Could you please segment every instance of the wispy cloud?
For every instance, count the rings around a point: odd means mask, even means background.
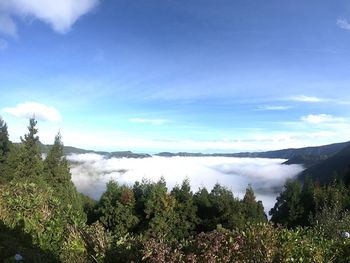
[[[8,46],[8,44],[6,40],[2,39],[0,39],[0,51],[3,50],[5,50]]]
[[[13,37],[17,37],[17,27],[13,19],[8,14],[4,14],[0,13],[0,33]],[[1,11],[1,6],[2,4],[0,2],[0,9]]]
[[[98,4],[99,0],[62,0],[58,1],[36,0],[2,0],[0,3],[0,9],[2,13],[0,17],[0,32],[4,34],[15,36],[17,33],[17,28],[14,20],[14,16],[25,17],[32,17],[42,21],[52,26],[55,31],[61,33],[65,33],[70,30],[71,26],[83,15],[89,12]]]
[[[274,105],[264,105],[266,106],[261,106],[256,109],[256,110],[261,111],[282,111],[287,110],[291,108],[290,106]]]
[[[337,123],[341,122],[341,123],[345,122],[345,119],[341,117],[337,117],[330,115],[326,114],[322,114],[316,115],[311,114],[306,116],[301,117],[301,119],[304,123],[305,122],[312,124],[333,123]]]
[[[133,118],[129,119],[130,122],[137,123],[141,123],[153,125],[162,125],[167,122],[166,120],[162,119],[153,119],[137,118]]]
[[[350,24],[348,20],[344,18],[338,18],[336,24],[341,28],[346,30],[350,30]]]
[[[300,102],[308,102],[312,103],[323,102],[325,101],[325,99],[317,97],[311,96],[300,95],[296,96],[293,96],[289,98],[290,100]]]
[[[62,118],[59,112],[56,108],[42,104],[34,102],[24,102],[26,103],[21,103],[17,105],[14,107],[7,107],[2,109],[2,112],[7,113],[16,117],[23,118],[30,118],[34,116],[38,120],[40,120],[52,122],[59,122],[63,119]]]

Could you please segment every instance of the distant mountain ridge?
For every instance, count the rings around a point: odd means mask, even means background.
[[[215,153],[211,154],[195,153],[181,152],[175,153],[167,152],[163,152],[156,154],[157,156],[170,157],[180,156],[189,157],[199,157],[203,156],[220,157],[238,157],[261,158],[270,158],[289,159],[285,164],[304,164],[307,168],[321,161],[323,161],[334,155],[343,149],[350,144],[350,142],[343,142],[341,143],[336,143],[327,145],[311,147],[297,148],[293,148],[278,150],[262,152],[252,152],[230,153]]]
[[[70,146],[64,146],[64,153],[67,157],[67,155],[76,154],[85,154],[90,153],[102,155],[108,158],[144,158],[151,157],[151,155],[142,153],[134,153],[130,151],[117,151],[111,152],[101,151],[87,150],[74,147]],[[40,149],[43,154],[47,154],[51,148],[53,146],[51,145],[40,144]]]
[[[288,159],[284,164],[301,164],[310,169],[315,166],[319,165],[333,157],[338,159],[340,152],[350,146],[350,141],[347,142],[337,143],[326,145],[312,147],[294,148],[262,152],[251,152],[229,153],[214,153],[210,154],[200,153],[180,152],[176,153],[168,152],[162,152],[154,155],[165,157],[174,157],[178,156],[183,157],[230,157],[263,158],[269,158]],[[76,154],[82,154],[91,153],[103,155],[107,158],[148,158],[153,156],[151,154],[143,153],[134,153],[130,151],[119,151],[109,152],[103,151],[87,150],[70,146],[64,146],[64,151],[65,155]],[[52,145],[40,144],[41,152],[45,154],[49,151]],[[306,170],[309,174],[314,173],[314,169],[310,170]],[[349,156],[350,154],[350,147],[349,149]]]

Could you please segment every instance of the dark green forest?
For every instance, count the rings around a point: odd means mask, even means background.
[[[61,134],[57,134],[44,159],[38,135],[37,121],[33,118],[29,120],[28,131],[16,145],[10,141],[6,122],[0,118],[0,262],[15,262],[14,257],[17,253],[24,257],[22,262],[213,262],[350,262],[350,240],[345,232],[350,231],[350,171],[345,172],[340,175],[336,172],[328,175],[329,180],[317,180],[317,176],[305,176],[299,181],[288,180],[270,212],[271,220],[265,214],[262,202],[256,199],[253,189],[248,185],[243,199],[236,198],[234,193],[223,185],[217,184],[210,191],[204,187],[193,193],[188,179],[170,190],[163,178],[156,182],[145,180],[129,185],[123,185],[114,180],[107,183],[106,190],[98,201],[94,200],[78,192],[71,180],[69,164],[65,157]]]

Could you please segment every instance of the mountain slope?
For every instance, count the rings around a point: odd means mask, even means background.
[[[303,180],[307,176],[312,178],[323,183],[327,183],[332,180],[335,173],[342,178],[346,174],[349,168],[350,162],[350,145],[348,145],[339,152],[333,156],[315,165],[310,167],[304,171],[299,175],[299,179]]]

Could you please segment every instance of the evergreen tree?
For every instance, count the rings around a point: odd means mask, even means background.
[[[135,214],[135,201],[134,194],[131,188],[125,185],[121,186],[115,181],[111,181],[107,183],[107,189],[101,197],[96,211],[100,217],[99,219],[104,226],[108,229],[118,238],[122,237],[128,233],[133,232],[139,220]]]
[[[44,162],[44,174],[46,183],[54,188],[57,196],[61,199],[63,204],[70,204],[79,211],[82,211],[82,205],[81,201],[80,196],[77,191],[75,186],[71,180],[71,176],[69,166],[67,161],[64,155],[64,147],[62,142],[60,133],[58,133],[55,138],[54,143],[47,156]]]
[[[199,221],[196,228],[196,232],[201,233],[199,232],[204,232],[212,230],[216,227],[212,225],[211,226],[212,205],[209,198],[209,194],[208,190],[204,187],[203,187],[196,192],[194,196],[194,202],[197,208],[197,213],[199,220]]]
[[[242,207],[245,219],[246,220],[253,223],[261,222],[265,222],[267,221],[267,217],[264,211],[264,209],[263,205],[261,201],[256,202],[256,196],[250,184],[246,190],[246,192],[244,198],[243,197],[242,203],[243,207]]]
[[[133,188],[136,200],[138,215],[140,219],[140,224],[137,231],[145,233],[148,236],[159,238],[173,239],[176,235],[176,226],[178,225],[179,219],[175,211],[176,203],[176,199],[168,193],[164,178],[161,178],[156,184],[143,179],[142,183],[136,183]]]
[[[5,177],[9,176],[6,173],[6,162],[11,148],[11,144],[9,138],[8,130],[7,125],[3,120],[0,116],[0,183],[7,181]]]
[[[11,144],[9,140],[8,128],[7,125],[1,117],[0,115],[0,166],[4,164],[8,154],[10,150],[10,146]]]
[[[176,204],[175,211],[179,218],[178,224],[176,227],[176,235],[177,239],[185,238],[193,234],[196,226],[200,219],[197,216],[197,207],[195,206],[189,180],[185,179],[180,187],[176,185],[171,192],[171,194],[176,200]]]
[[[271,220],[272,222],[284,225],[288,227],[294,227],[301,224],[304,211],[303,207],[301,203],[301,192],[302,190],[301,185],[298,181],[292,180],[288,180],[285,185],[285,189],[280,194],[277,198],[277,201],[274,207],[270,210]]]
[[[16,178],[21,179],[28,179],[40,183],[44,181],[42,174],[43,170],[43,163],[39,147],[39,137],[37,136],[38,130],[36,127],[37,121],[33,118],[29,119],[28,133],[24,135],[24,139],[21,137],[22,146],[21,147],[19,159],[21,160],[17,168],[16,174]]]
[[[227,229],[234,229],[239,228],[243,226],[245,222],[241,204],[238,198],[235,198],[232,191],[223,186],[216,184],[213,188],[209,195],[210,202],[212,206],[212,225],[216,227],[221,226]]]

